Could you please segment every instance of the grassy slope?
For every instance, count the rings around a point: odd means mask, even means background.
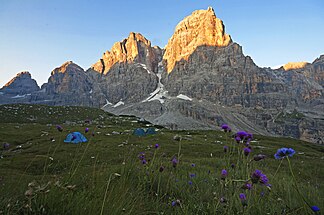
[[[163,129],[155,135],[140,137],[132,136],[132,129],[144,126],[136,122],[135,118],[114,116],[97,109],[74,107],[53,107],[29,105],[0,105],[0,143],[7,142],[11,144],[10,149],[0,151],[4,158],[0,160],[0,213],[71,214],[107,214],[168,214],[172,213],[185,214],[238,214],[242,213],[251,214],[305,214],[310,212],[295,191],[286,159],[274,178],[274,173],[280,161],[274,160],[273,155],[279,147],[292,147],[298,152],[291,160],[298,184],[303,194],[310,203],[324,208],[324,163],[324,147],[292,139],[255,136],[256,142],[252,143],[253,155],[262,153],[268,156],[267,160],[251,163],[250,169],[260,168],[268,176],[273,189],[270,193],[264,186],[258,186],[248,193],[248,207],[243,209],[237,196],[243,191],[240,183],[226,184],[219,177],[221,169],[226,168],[230,175],[239,179],[250,174],[243,169],[230,169],[230,163],[235,163],[246,162],[235,157],[227,158],[222,151],[226,140],[226,135],[219,131],[171,131]],[[96,133],[93,138],[90,132],[86,135],[90,142],[83,144],[64,144],[63,140],[70,131],[84,131],[85,126]],[[179,151],[179,144],[181,144],[181,159],[177,168],[172,167],[170,161]],[[149,161],[149,165],[142,165],[137,157],[138,153],[144,151]],[[33,188],[33,194],[29,199],[24,195],[29,183],[35,180],[36,184]],[[188,138],[179,142],[172,140],[176,133]],[[63,125],[64,130],[61,134],[55,127],[56,123]],[[171,202],[177,199],[181,201],[180,206],[172,207]],[[84,123],[84,119],[93,119],[92,124],[88,125]],[[151,146],[159,142],[160,147],[157,151]],[[219,203],[219,199],[224,196],[228,203]],[[166,168],[162,173],[158,171],[161,165]],[[195,173],[197,177],[189,178],[189,173]],[[111,134],[114,130],[123,134]],[[265,193],[265,197],[260,197],[261,192]],[[195,163],[196,167],[191,167],[190,163]],[[189,180],[194,183],[188,186]],[[55,142],[50,141],[53,137]]]

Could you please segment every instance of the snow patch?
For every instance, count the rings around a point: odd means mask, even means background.
[[[177,98],[185,100],[191,101],[193,100],[189,97],[185,95],[181,94],[180,93],[177,97]]]
[[[161,83],[162,75],[163,70],[159,70],[157,74],[156,75],[158,78],[158,85],[156,89],[151,93],[149,97],[142,101],[142,103],[145,102],[153,101],[154,100],[158,100],[162,105],[165,101],[165,98],[167,98],[167,93],[169,92],[164,90],[164,85]],[[159,66],[161,62],[161,66],[162,65],[161,61],[159,64]]]
[[[91,94],[92,94],[93,90],[92,89],[88,92]]]
[[[124,102],[120,101],[113,106],[115,108],[121,105],[124,105]]]
[[[136,64],[136,65],[145,69],[148,73],[149,75],[151,73],[145,64],[137,63]]]
[[[106,104],[101,108],[103,108],[109,105],[114,105],[106,99]]]
[[[16,99],[19,98],[26,98],[24,97],[29,96],[32,94],[26,94],[22,95],[17,95],[10,98]]]

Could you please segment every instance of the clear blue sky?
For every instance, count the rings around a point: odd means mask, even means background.
[[[209,6],[213,7],[217,16],[223,20],[227,31],[234,41],[242,45],[245,55],[250,55],[258,66],[275,66],[287,63],[289,61],[307,61],[311,62],[321,54],[324,54],[324,0],[274,0],[270,1],[260,0],[145,0],[106,0],[100,1],[78,0],[0,0],[0,87],[17,73],[24,70],[30,71],[39,84],[46,82],[52,69],[71,59],[86,70],[101,57],[103,52],[110,49],[114,42],[122,40],[132,31],[141,33],[155,45],[164,47],[171,36],[177,23],[196,9],[205,9]]]

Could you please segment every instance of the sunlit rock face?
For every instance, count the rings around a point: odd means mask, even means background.
[[[212,46],[228,46],[232,41],[230,36],[225,33],[225,28],[222,21],[218,18],[216,16],[213,9],[210,7],[206,10],[200,10],[194,11],[191,15],[187,17],[178,24],[175,29],[173,36],[169,39],[168,43],[165,48],[165,52],[163,58],[165,60],[167,73],[170,73],[173,69],[176,62],[182,59],[188,60],[189,56],[194,52],[196,48],[203,45]]]
[[[285,70],[286,71],[295,69],[299,69],[303,68],[307,65],[309,64],[306,62],[290,62],[286,64],[283,66],[284,71]]]
[[[25,71],[20,73],[19,73],[11,80],[6,84],[4,86],[1,90],[1,92],[5,94],[20,95],[25,95],[39,90],[39,86],[38,86],[36,81],[35,80],[31,78],[31,74],[29,72]]]
[[[101,59],[90,68],[102,74],[107,74],[114,64],[118,63],[138,63],[146,65],[149,71],[156,72],[158,63],[161,59],[162,54],[162,50],[158,47],[152,47],[150,41],[145,38],[145,37],[138,33],[130,32],[129,37],[120,42],[116,42],[113,46],[110,51],[106,51],[103,55]]]

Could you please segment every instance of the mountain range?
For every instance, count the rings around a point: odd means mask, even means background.
[[[324,144],[324,98],[323,94],[324,80],[324,54],[310,63],[303,62],[289,63],[277,69],[257,67],[250,56],[244,56],[241,46],[233,41],[230,35],[226,34],[224,24],[215,14],[214,9],[210,7],[206,10],[197,10],[180,22],[176,27],[173,35],[163,49],[157,46],[152,46],[151,42],[139,33],[131,32],[127,38],[114,44],[110,51],[106,51],[98,61],[85,70],[71,61],[66,62],[52,71],[47,83],[39,87],[29,72],[21,72],[4,86],[0,91],[0,104],[17,103],[45,104],[50,105],[75,105],[97,107],[118,115],[135,115],[156,124],[173,129],[214,129],[225,122],[235,130],[243,129],[258,134],[273,136],[287,136],[320,144]]]

